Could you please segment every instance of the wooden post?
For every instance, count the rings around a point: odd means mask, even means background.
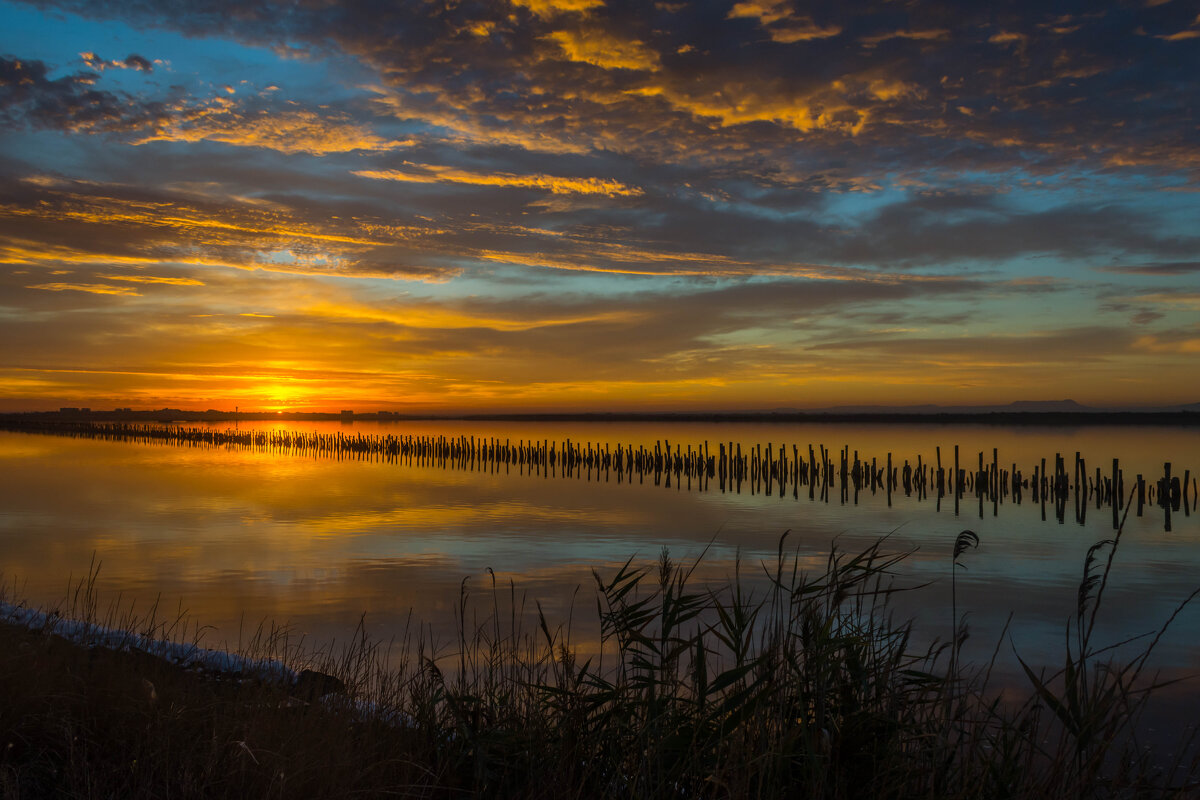
[[[1172,489],[1171,468],[1171,463],[1167,461],[1164,465],[1164,477],[1160,494],[1160,501],[1164,509],[1164,530],[1168,532],[1172,531],[1171,522],[1171,513],[1175,496]]]
[[[1184,477],[1182,482],[1181,491],[1185,516],[1189,515],[1190,510],[1189,495],[1190,469],[1185,469]]]

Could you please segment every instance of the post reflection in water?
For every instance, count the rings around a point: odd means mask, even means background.
[[[1119,527],[1126,482],[1119,458],[1112,458],[1112,471],[1105,476],[1097,465],[1093,479],[1079,450],[1075,451],[1069,477],[1064,455],[1055,452],[1053,476],[1047,470],[1044,456],[1029,476],[1014,463],[1007,469],[999,462],[999,448],[993,446],[989,462],[979,450],[977,470],[960,469],[959,446],[954,444],[954,468],[943,468],[940,444],[934,447],[936,463],[923,463],[921,454],[894,467],[890,450],[882,467],[873,456],[869,463],[846,445],[838,453],[838,463],[821,443],[819,463],[810,442],[805,459],[797,444],[779,446],[753,444],[743,455],[741,442],[717,442],[715,453],[707,440],[671,447],[670,438],[656,439],[652,448],[625,442],[536,439],[416,434],[320,432],[265,428],[250,429],[108,422],[60,423],[12,423],[12,430],[111,441],[256,450],[277,455],[379,461],[410,467],[433,467],[470,472],[533,475],[623,483],[650,479],[655,486],[682,489],[685,479],[688,491],[742,492],[744,484],[750,495],[788,495],[798,500],[803,486],[813,500],[819,486],[821,501],[829,503],[832,489],[838,488],[842,505],[859,503],[860,492],[885,493],[890,507],[894,490],[922,501],[935,492],[937,511],[948,492],[953,495],[956,516],[965,494],[978,498],[980,519],[987,503],[996,517],[1003,502],[1021,503],[1027,491],[1041,506],[1044,521],[1046,502],[1053,502],[1055,519],[1064,523],[1068,502],[1073,500],[1075,522],[1085,524],[1089,501],[1111,510],[1113,530]],[[1171,531],[1171,511],[1189,515],[1198,491],[1189,468],[1172,478],[1172,463],[1163,464],[1163,474],[1149,490],[1149,499],[1164,511],[1164,530]],[[1138,473],[1134,483],[1138,517],[1144,514],[1148,482]]]
[[[1156,627],[1200,581],[1192,456],[1200,451],[1200,434],[1190,429],[1110,428],[1058,431],[978,426],[428,423],[414,424],[308,423],[297,437],[286,426],[243,422],[236,432],[201,425],[155,434],[98,430],[76,438],[0,431],[0,570],[14,593],[38,605],[62,599],[69,577],[85,575],[93,552],[102,563],[99,586],[110,596],[182,608],[211,629],[210,643],[237,642],[238,630],[264,619],[286,622],[315,641],[346,637],[365,611],[369,631],[384,640],[403,631],[410,613],[450,643],[461,582],[482,597],[490,586],[489,568],[561,622],[574,604],[575,643],[592,637],[592,570],[614,570],[632,556],[650,563],[664,545],[682,562],[707,551],[695,580],[721,586],[739,562],[746,583],[758,586],[784,531],[805,565],[821,570],[831,546],[853,551],[886,535],[891,551],[913,551],[895,578],[899,585],[934,584],[897,597],[899,614],[913,617],[924,640],[948,636],[950,552],[957,533],[969,526],[982,540],[958,581],[958,608],[968,612],[972,633],[963,657],[987,660],[1011,611],[1011,642],[1026,660],[1056,663],[1088,546],[1110,535],[1132,499],[1100,634],[1114,642]],[[1200,614],[1189,608],[1160,645],[1159,665],[1173,675],[1200,664]]]

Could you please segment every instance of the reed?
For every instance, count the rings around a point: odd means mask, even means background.
[[[896,620],[891,604],[898,591],[944,592],[944,588],[897,586],[897,570],[910,553],[892,551],[886,538],[856,553],[832,549],[822,569],[806,571],[783,537],[761,580],[747,580],[741,563],[723,585],[698,585],[695,562],[680,565],[665,550],[650,564],[631,559],[616,570],[594,573],[595,617],[601,646],[589,657],[578,644],[578,621],[553,622],[513,586],[492,578],[479,597],[466,580],[459,595],[457,640],[441,645],[412,623],[397,647],[383,648],[360,627],[348,641],[314,650],[283,628],[261,626],[240,645],[240,672],[204,674],[186,660],[148,656],[147,641],[197,647],[203,633],[177,614],[99,606],[94,569],[59,612],[32,626],[0,625],[0,791],[5,797],[98,796],[296,797],[401,796],[704,798],[779,797],[849,798],[1188,797],[1200,792],[1200,764],[1194,759],[1161,764],[1139,748],[1138,714],[1161,683],[1146,677],[1151,656],[1170,619],[1122,663],[1093,639],[1121,532],[1089,550],[1067,634],[1063,668],[1047,673],[1021,662],[1029,682],[1024,700],[1006,703],[989,685],[993,664],[960,664],[960,644],[965,632],[953,582],[949,597],[954,625],[950,642],[917,647],[911,621]],[[345,692],[305,696],[295,675],[303,667],[341,678]],[[980,540],[964,531],[950,548],[955,564]],[[65,641],[65,632],[109,647],[92,649]]]

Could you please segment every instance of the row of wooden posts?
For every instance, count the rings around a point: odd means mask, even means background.
[[[996,447],[988,460],[981,451],[972,470],[962,465],[958,446],[954,445],[952,469],[943,465],[941,446],[935,448],[935,461],[886,459],[866,458],[846,447],[835,453],[820,445],[752,445],[744,449],[739,441],[682,445],[663,437],[652,446],[630,444],[497,438],[493,437],[335,433],[152,425],[116,422],[22,422],[1,424],[4,429],[108,440],[146,442],[188,446],[234,447],[316,457],[370,459],[414,465],[482,471],[516,470],[537,475],[645,482],[706,490],[715,481],[720,491],[732,491],[784,495],[789,487],[797,498],[801,486],[827,502],[836,490],[844,503],[864,492],[898,492],[921,499],[935,493],[938,500],[953,495],[956,513],[968,492],[978,498],[982,515],[984,500],[991,500],[995,514],[1002,499],[1020,503],[1027,491],[1034,502],[1053,503],[1057,519],[1064,520],[1068,498],[1074,499],[1076,521],[1084,520],[1089,502],[1111,508],[1115,528],[1126,502],[1126,479],[1118,459],[1112,460],[1110,473],[1104,474],[1098,465],[1092,473],[1078,451],[1069,475],[1063,455],[1056,453],[1051,470],[1044,458],[1026,474],[1015,463],[1003,468]],[[1199,496],[1197,482],[1185,468],[1182,478],[1165,462],[1163,476],[1150,484],[1141,473],[1134,477],[1129,495],[1140,517],[1147,502],[1164,508],[1168,530],[1171,511],[1189,514]]]

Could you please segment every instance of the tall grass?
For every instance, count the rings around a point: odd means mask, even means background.
[[[909,553],[889,551],[886,539],[855,553],[833,549],[821,570],[805,570],[782,538],[764,581],[745,580],[741,565],[722,586],[697,585],[696,563],[678,564],[665,549],[654,563],[627,562],[615,571],[593,574],[600,646],[588,657],[573,639],[577,622],[555,623],[493,575],[482,606],[465,581],[460,595],[457,641],[439,648],[419,625],[409,626],[398,646],[383,648],[360,628],[349,641],[314,652],[298,646],[285,629],[262,629],[243,646],[243,655],[337,674],[348,692],[305,703],[286,677],[224,682],[221,691],[190,687],[131,712],[111,697],[87,713],[53,708],[57,691],[24,674],[24,689],[47,699],[41,715],[6,689],[0,713],[13,740],[40,738],[43,748],[21,758],[0,755],[0,783],[7,796],[23,796],[20,786],[53,787],[70,796],[390,796],[737,798],[745,797],[936,798],[1188,797],[1200,793],[1196,760],[1164,763],[1141,748],[1137,723],[1149,695],[1162,684],[1146,677],[1150,658],[1172,616],[1120,664],[1113,649],[1094,643],[1096,624],[1121,532],[1088,551],[1061,668],[1047,673],[1020,661],[1029,684],[1025,699],[1008,703],[989,686],[992,664],[961,664],[962,625],[954,581],[948,598],[954,623],[949,640],[918,648],[911,622],[895,619],[892,601],[896,591],[940,591],[937,587],[896,588],[894,575]],[[147,626],[147,618],[109,614],[123,630],[179,637],[188,630],[177,618]],[[95,765],[135,754],[151,763],[140,781]],[[91,581],[71,612],[98,621]],[[952,547],[955,565],[979,539],[963,534]],[[161,669],[145,679],[167,685],[169,678]],[[53,641],[49,621],[37,641]],[[106,715],[126,721],[116,726],[99,722]]]

